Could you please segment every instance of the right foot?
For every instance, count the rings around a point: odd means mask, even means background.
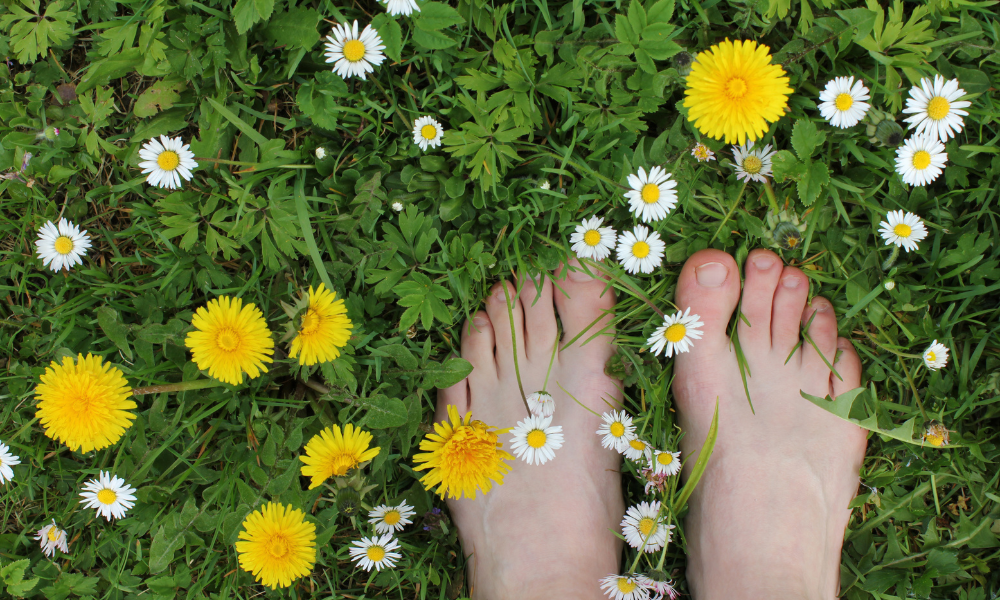
[[[749,373],[747,383],[755,414],[751,410],[726,328],[741,296],[738,268],[732,257],[718,250],[704,250],[691,257],[684,266],[677,286],[676,305],[701,316],[704,336],[676,358],[674,390],[685,435],[681,444],[688,470],[706,438],[718,398],[719,410],[718,438],[709,465],[690,500],[685,532],[688,545],[688,582],[697,600],[756,598],[832,599],[838,594],[841,548],[866,444],[865,431],[834,416],[801,397],[800,390],[818,397],[835,396],[860,386],[861,363],[849,340],[837,337],[836,318],[830,301],[816,297],[807,306],[808,278],[796,268],[783,267],[780,257],[767,250],[753,250],[747,258],[741,310],[750,323],[739,322],[737,331]],[[807,340],[797,349],[801,327],[816,313],[808,330],[816,349]],[[833,364],[840,377],[833,375],[825,362]]]

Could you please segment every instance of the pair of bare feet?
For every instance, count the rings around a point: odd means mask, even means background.
[[[702,316],[704,335],[689,352],[676,357],[673,391],[685,435],[681,445],[686,457],[703,445],[719,398],[719,436],[709,466],[691,499],[685,526],[688,556],[687,581],[695,598],[834,598],[838,591],[840,551],[866,443],[866,432],[829,414],[800,397],[800,390],[818,396],[837,395],[860,385],[861,364],[849,341],[839,337],[831,302],[818,297],[809,302],[807,277],[766,249],[751,252],[746,262],[743,290],[734,258],[718,250],[704,250],[691,257],[684,266],[676,289],[676,305]],[[547,386],[557,405],[553,423],[564,427],[565,444],[546,465],[514,468],[503,485],[474,500],[448,501],[469,561],[469,584],[476,599],[602,598],[598,578],[618,573],[622,544],[615,535],[624,512],[617,452],[603,448],[596,433],[601,419],[569,399],[554,382],[599,414],[622,398],[620,383],[604,374],[604,365],[614,352],[609,334],[584,343],[589,333],[556,354]],[[497,284],[482,311],[463,327],[462,356],[475,366],[468,379],[439,393],[438,420],[444,419],[447,404],[495,426],[507,427],[526,417],[515,374],[513,339],[524,389],[529,393],[542,387],[559,333],[556,316],[561,320],[563,345],[597,320],[595,332],[609,321],[615,297],[604,281],[593,279],[571,265],[566,273],[556,273],[557,290],[548,276],[538,292],[530,282],[518,291],[509,283]],[[738,333],[749,368],[748,386],[756,414],[751,413],[734,353],[727,337],[727,326],[738,304],[747,321],[738,323]],[[513,301],[513,336],[502,284]],[[798,344],[804,323],[813,343]]]

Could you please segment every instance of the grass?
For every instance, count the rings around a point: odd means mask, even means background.
[[[792,79],[789,112],[765,138],[782,152],[772,188],[783,219],[801,223],[802,245],[780,253],[810,276],[812,293],[827,296],[863,359],[867,389],[850,414],[891,435],[872,434],[842,558],[842,588],[846,598],[995,598],[1000,591],[1000,500],[997,435],[1000,412],[1000,260],[998,60],[995,3],[940,0],[888,4],[817,1],[591,3],[553,1],[426,3],[411,17],[389,17],[378,2],[254,0],[189,2],[77,0],[0,5],[0,173],[0,264],[0,438],[22,459],[14,481],[0,487],[0,579],[8,594],[50,598],[252,598],[263,592],[238,566],[233,545],[245,514],[270,498],[304,508],[317,525],[320,550],[312,576],[270,597],[455,598],[465,595],[462,553],[447,517],[428,511],[444,506],[417,483],[410,458],[432,417],[436,388],[462,379],[469,366],[452,356],[461,322],[476,310],[490,285],[515,271],[553,270],[567,254],[569,235],[581,218],[601,214],[622,230],[632,223],[623,194],[625,177],[640,166],[664,165],[680,183],[678,208],[655,227],[667,242],[666,262],[651,276],[628,276],[615,266],[618,355],[608,367],[626,378],[627,406],[660,445],[676,439],[671,363],[641,352],[659,317],[647,302],[668,312],[680,264],[699,248],[718,247],[743,260],[750,249],[771,243],[777,223],[764,187],[735,181],[724,144],[704,139],[722,161],[698,164],[687,155],[698,137],[682,112],[685,58],[728,36],[766,42]],[[261,308],[275,332],[285,328],[281,302],[322,281],[345,298],[355,330],[343,356],[330,365],[301,371],[281,355],[268,375],[243,385],[144,393],[134,426],[109,449],[81,456],[45,437],[35,417],[33,388],[48,362],[81,352],[99,353],[123,370],[134,388],[202,381],[182,342],[194,310],[219,294],[238,295]],[[908,188],[892,172],[894,149],[870,140],[864,124],[842,132],[824,123],[814,105],[820,89],[836,74],[862,77],[876,109],[897,116],[914,81],[936,73],[958,78],[973,101],[964,131],[947,145],[949,166],[928,188]],[[372,465],[338,489],[305,490],[296,458],[311,435],[336,422],[362,424],[384,449]],[[404,499],[422,516],[401,538],[405,557],[398,569],[370,576],[348,562],[346,547],[365,526],[361,506]],[[368,80],[341,81],[323,62],[320,37],[347,18],[375,24],[386,42],[388,59]],[[174,193],[146,186],[136,166],[141,142],[167,132],[191,142],[200,164],[193,180]],[[61,214],[88,229],[94,246],[81,267],[53,275],[32,255],[36,229]],[[76,503],[81,483],[108,468],[138,488],[138,504],[125,520],[110,525]],[[879,220],[896,208],[921,214],[931,232],[918,251],[895,256],[876,234]],[[70,554],[46,560],[31,536],[52,518],[70,532]],[[411,124],[429,113],[448,129],[443,147],[423,153],[412,143]],[[952,349],[949,367],[933,374],[920,366],[920,352],[935,338]],[[918,435],[932,420],[948,426],[953,447],[921,447]],[[684,546],[674,544],[663,565],[686,591]],[[627,474],[629,497],[640,498],[642,484]],[[895,428],[911,423],[910,442]]]

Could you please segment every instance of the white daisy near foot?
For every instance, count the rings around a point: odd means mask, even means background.
[[[915,214],[899,210],[889,212],[885,221],[880,222],[880,234],[885,241],[885,245],[895,244],[896,246],[904,248],[907,252],[918,249],[918,242],[922,241],[927,235],[927,231],[921,219]]]
[[[636,438],[628,441],[627,446],[623,452],[624,456],[629,459],[635,462],[644,461],[648,464],[652,459],[652,454],[653,448],[646,442],[640,439]]]
[[[838,77],[829,81],[819,97],[821,102],[818,107],[822,116],[832,125],[839,128],[851,128],[863,119],[871,105],[865,101],[870,99],[869,90],[860,80],[855,81],[853,76],[847,77]]]
[[[698,162],[706,162],[714,160],[714,152],[706,145],[702,143],[697,143],[691,152],[691,155],[695,157]]]
[[[81,503],[85,504],[87,508],[95,508],[99,514],[109,521],[113,518],[118,519],[123,519],[128,510],[134,506],[135,498],[134,494],[135,489],[126,484],[124,479],[113,476],[108,472],[100,471],[98,478],[87,481],[84,485]]]
[[[353,76],[365,79],[367,74],[374,72],[374,66],[379,66],[385,59],[383,51],[385,47],[377,31],[369,25],[359,34],[359,25],[355,19],[352,26],[346,23],[334,25],[332,34],[326,37],[325,51],[326,63],[333,63],[333,71],[344,79]]]
[[[602,588],[607,596],[613,600],[649,600],[649,581],[645,576],[637,574],[630,575],[610,575],[599,580]]]
[[[680,451],[676,452],[664,451],[655,450],[653,455],[652,464],[655,474],[671,476],[676,474],[681,470]]]
[[[586,258],[599,261],[608,257],[614,248],[617,237],[615,230],[610,227],[602,227],[603,219],[595,216],[588,219],[584,219],[581,224],[577,226],[575,231],[570,238],[572,249],[579,258]]]
[[[896,171],[901,177],[903,182],[909,185],[924,186],[934,181],[942,172],[947,162],[947,154],[944,146],[937,138],[927,134],[917,134],[904,141],[903,145],[897,148],[896,155]]]
[[[645,501],[628,509],[621,523],[622,532],[627,542],[634,549],[642,548],[645,552],[650,553],[659,550],[671,540],[671,530],[675,527],[671,525],[665,525],[660,516],[661,503],[657,501],[649,502]]]
[[[617,258],[627,272],[634,274],[640,272],[646,274],[652,273],[654,269],[661,264],[666,245],[656,231],[651,231],[644,226],[638,224],[633,232],[624,232],[618,237]]]
[[[602,414],[603,422],[597,431],[597,435],[603,436],[602,447],[612,449],[620,453],[624,453],[630,441],[636,438],[635,429],[632,417],[622,410]]]
[[[85,230],[81,231],[78,226],[63,218],[57,225],[48,220],[39,230],[36,248],[39,258],[43,261],[43,265],[56,272],[64,268],[68,269],[82,262],[82,257],[86,255],[86,250],[92,246]]]
[[[657,328],[647,341],[653,354],[658,356],[666,348],[666,358],[670,358],[676,354],[690,351],[694,340],[701,339],[702,333],[700,329],[704,324],[700,320],[700,316],[696,314],[690,314],[690,306],[683,313],[679,311],[669,316],[664,316],[664,324]]]
[[[922,354],[923,361],[927,369],[934,371],[943,368],[948,363],[949,348],[935,339],[926,350]]]
[[[176,189],[182,187],[182,180],[191,180],[192,172],[197,166],[193,153],[180,137],[171,138],[161,134],[159,141],[155,138],[146,142],[140,150],[139,155],[142,160],[139,164],[143,174],[147,174],[147,184],[168,189]]]
[[[412,506],[407,505],[405,502],[397,506],[389,506],[384,504],[377,506],[369,512],[369,522],[375,526],[376,531],[380,534],[384,534],[403,530],[404,526],[413,523],[410,519],[415,513]]]
[[[514,455],[531,465],[538,464],[544,464],[555,457],[554,451],[562,447],[564,441],[563,426],[551,426],[552,417],[541,417],[532,415],[523,421],[518,422],[511,432],[513,436],[510,447]]]
[[[733,146],[734,164],[738,180],[744,180],[748,182],[751,180],[763,183],[767,181],[767,176],[771,175],[772,163],[772,158],[775,153],[769,144],[755,150],[753,148],[754,142],[750,141],[742,146]]]
[[[644,222],[648,223],[664,219],[676,205],[677,195],[674,189],[677,184],[665,170],[658,166],[654,166],[647,175],[644,169],[640,167],[637,174],[629,174],[627,180],[632,189],[624,194],[630,203],[630,211]]]
[[[391,533],[386,533],[380,537],[376,536],[369,538],[364,537],[359,541],[353,541],[349,551],[352,560],[368,572],[374,567],[377,572],[384,568],[392,568],[398,560],[402,558],[401,553],[395,552],[399,547],[398,541],[394,539]]]
[[[548,392],[540,391],[528,395],[526,399],[528,407],[532,415],[543,417],[549,417],[554,414],[555,406],[554,398]]]
[[[0,442],[0,484],[4,484],[13,479],[14,473],[11,467],[21,464],[18,456],[12,454],[8,446]]]
[[[911,115],[905,119],[911,129],[916,127],[916,134],[926,133],[933,138],[945,142],[963,129],[964,125],[963,117],[969,114],[963,109],[970,106],[971,102],[957,100],[966,94],[960,87],[957,79],[946,81],[941,75],[935,75],[933,82],[928,78],[922,78],[919,85],[911,88],[906,108],[902,112]]]
[[[417,119],[414,123],[413,135],[415,143],[425,152],[430,146],[431,148],[440,146],[443,134],[443,129],[440,123],[430,116],[424,116]]]
[[[380,0],[387,4],[387,13],[394,16],[399,15],[407,16],[411,14],[415,11],[420,11],[419,7],[414,0]]]
[[[49,558],[53,557],[57,549],[65,553],[69,553],[67,535],[65,531],[58,528],[53,518],[50,525],[43,526],[35,535],[35,539],[39,541],[41,550]]]

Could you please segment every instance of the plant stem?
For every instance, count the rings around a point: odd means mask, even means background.
[[[776,216],[780,212],[774,191],[769,181],[765,180],[764,184],[765,190],[772,208]]]
[[[163,393],[182,392],[223,386],[223,382],[212,379],[199,379],[196,380],[171,384],[156,385],[132,389],[132,395],[137,396],[159,393]]]

